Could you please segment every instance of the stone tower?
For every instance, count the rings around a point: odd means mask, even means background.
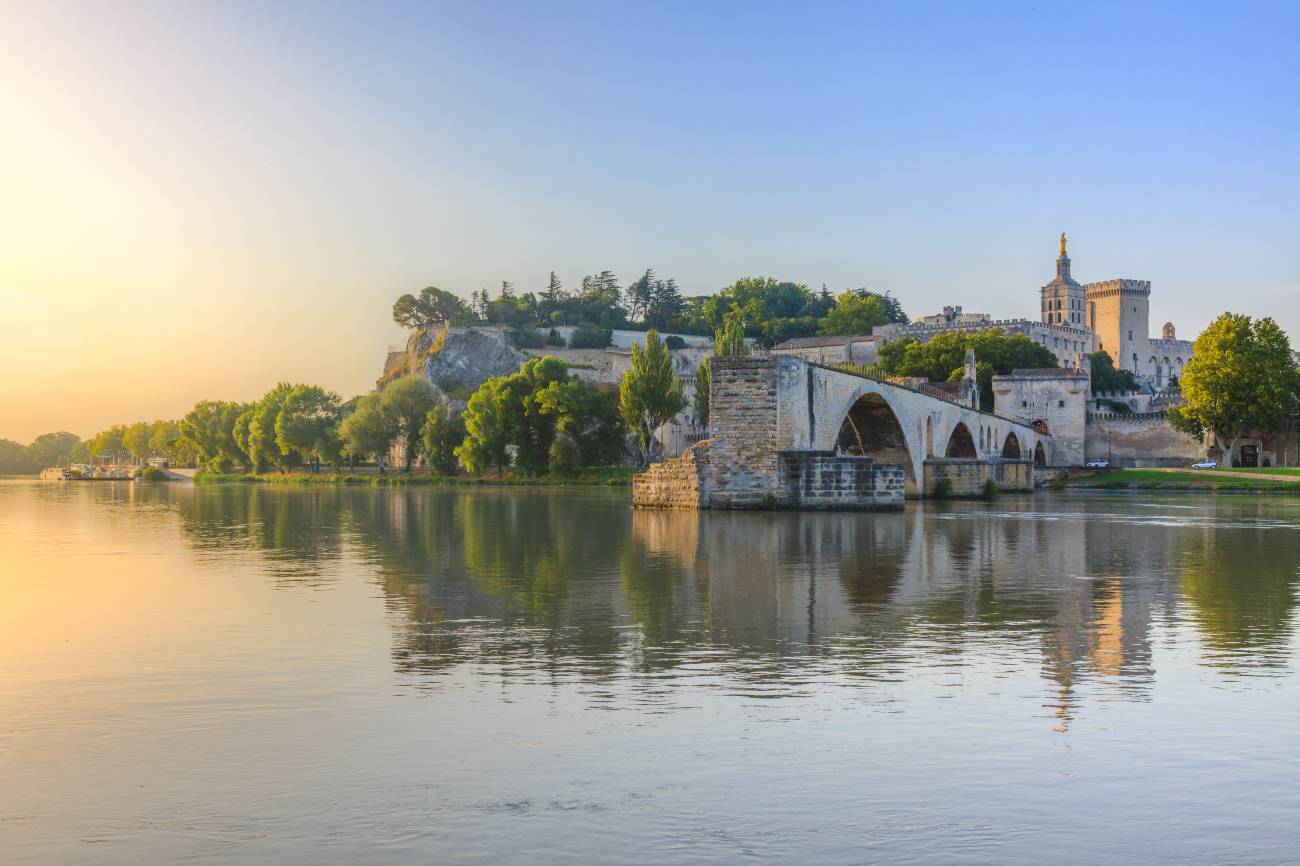
[[[1117,369],[1128,369],[1143,378],[1154,374],[1150,368],[1149,309],[1150,281],[1129,279],[1113,279],[1088,284],[1084,287],[1088,306],[1088,324],[1095,333],[1099,351],[1107,351]]]
[[[1166,322],[1162,328],[1162,339],[1167,340],[1172,340],[1176,339],[1175,327],[1172,322]]]
[[[1070,272],[1070,260],[1066,252],[1067,238],[1063,232],[1060,237],[1059,256],[1056,263],[1056,277],[1041,289],[1041,306],[1042,322],[1050,324],[1059,324],[1081,328],[1085,326],[1086,302],[1086,294],[1083,286],[1073,279]]]

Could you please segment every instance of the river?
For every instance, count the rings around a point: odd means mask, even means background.
[[[11,863],[737,863],[1286,863],[1300,855],[1300,696],[1297,679],[1300,499],[1094,493],[1009,496],[993,503],[925,503],[887,514],[633,512],[625,491],[66,484],[0,480],[0,862]]]

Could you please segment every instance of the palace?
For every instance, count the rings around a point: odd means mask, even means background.
[[[885,325],[875,329],[874,334],[888,340],[918,338],[924,341],[947,331],[978,331],[996,327],[1007,333],[1022,333],[1054,352],[1063,368],[1083,369],[1083,356],[1096,351],[1106,351],[1116,368],[1130,370],[1153,392],[1162,392],[1179,376],[1192,354],[1192,342],[1176,339],[1174,325],[1166,322],[1159,338],[1150,336],[1149,319],[1150,280],[1112,279],[1082,285],[1072,277],[1066,235],[1061,234],[1055,277],[1040,289],[1040,319],[995,319],[985,313],[964,313],[961,306],[945,307],[941,313],[920,318],[913,323]]]

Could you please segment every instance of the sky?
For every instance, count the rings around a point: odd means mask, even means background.
[[[61,428],[86,436],[113,423],[180,416],[200,398],[252,400],[280,380],[321,384],[347,397],[373,388],[388,346],[404,340],[390,313],[395,297],[431,284],[463,295],[510,279],[521,291],[542,289],[552,269],[572,288],[587,274],[610,268],[626,283],[647,267],[677,279],[688,295],[714,292],[745,274],[894,293],[913,317],[953,304],[999,317],[1038,317],[1038,288],[1053,276],[1058,233],[1067,231],[1076,279],[1150,279],[1152,332],[1169,319],[1190,339],[1223,310],[1272,316],[1300,343],[1300,4],[627,3],[0,2],[0,436],[21,441]]]

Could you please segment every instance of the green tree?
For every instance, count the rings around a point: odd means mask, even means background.
[[[460,462],[469,474],[480,474],[491,468],[495,468],[499,476],[510,461],[509,450],[510,436],[504,416],[505,412],[502,383],[505,377],[494,377],[487,380],[470,396],[463,418],[466,428],[466,438],[453,450]]]
[[[353,458],[375,457],[381,474],[385,472],[386,457],[396,437],[396,428],[382,406],[382,395],[378,392],[362,396],[356,403],[355,409],[342,420],[339,429],[340,438],[347,453]]]
[[[1133,372],[1126,369],[1116,369],[1109,354],[1104,351],[1093,352],[1088,356],[1091,369],[1091,389],[1093,394],[1109,392],[1128,392],[1135,391],[1138,387],[1138,381]]]
[[[236,464],[248,471],[253,467],[245,445],[236,441],[235,429],[242,416],[251,409],[250,404],[205,400],[198,403],[180,422],[180,438],[194,450],[200,462],[212,469],[225,470]]]
[[[723,326],[715,332],[714,346],[716,355],[726,357],[743,357],[749,355],[749,344],[746,339],[743,321],[739,310],[734,310],[724,318]]]
[[[682,386],[673,369],[672,357],[660,340],[657,331],[650,329],[646,334],[645,345],[634,344],[632,348],[631,367],[624,375],[621,382],[619,403],[623,418],[638,440],[646,463],[652,460],[653,432],[681,411],[686,404]]]
[[[276,433],[276,424],[286,399],[299,386],[282,382],[266,393],[255,405],[247,422],[247,449],[257,471],[262,471],[271,466],[277,467],[281,472],[285,472],[299,462],[299,456],[295,451],[282,448]]]
[[[401,326],[414,329],[426,329],[442,324],[448,324],[456,326],[471,324],[477,316],[463,300],[451,293],[431,286],[421,290],[419,296],[404,294],[394,303],[393,312],[394,321]]]
[[[1245,315],[1224,313],[1197,338],[1193,346],[1193,356],[1184,369],[1180,384],[1184,403],[1170,410],[1169,421],[1174,428],[1203,439],[1206,432],[1213,434],[1226,464],[1231,465],[1241,439],[1249,433],[1269,433],[1278,429],[1284,416],[1295,411],[1300,393],[1300,375],[1286,335],[1271,318],[1252,319]]]
[[[124,449],[131,454],[137,464],[151,454],[150,441],[152,434],[152,425],[148,422],[136,422],[126,427],[122,436],[122,444]]]
[[[453,474],[458,466],[455,450],[464,440],[466,435],[466,427],[463,414],[445,403],[439,403],[429,410],[421,430],[421,440],[431,471],[437,470],[445,474]]]
[[[554,380],[535,392],[533,399],[541,415],[555,418],[554,434],[548,450],[548,470],[555,475],[571,475],[578,467],[608,465],[621,462],[624,451],[625,428],[616,402],[594,385],[572,377],[561,380]]]
[[[997,374],[1007,374],[1016,369],[1056,368],[1058,360],[1050,350],[1023,334],[1007,335],[997,328],[976,332],[949,331],[938,334],[926,342],[911,338],[886,343],[879,351],[879,365],[890,374],[925,378],[933,382],[959,381],[963,374],[965,355],[968,348],[974,349],[977,361],[977,379],[980,389],[982,407],[988,410],[993,406],[992,377]]]
[[[151,423],[148,447],[152,453],[165,456],[171,463],[176,464],[180,463],[178,446],[180,437],[180,431],[178,422],[167,420],[159,420]]]
[[[23,449],[23,458],[28,468],[23,471],[35,473],[45,468],[66,464],[74,455],[83,443],[76,435],[65,431],[42,434]]]
[[[409,472],[412,464],[419,452],[421,443],[421,432],[429,412],[439,402],[432,386],[423,376],[416,374],[406,376],[388,385],[381,393],[382,410],[389,420],[393,433],[393,441],[403,447],[404,456],[404,470]]]
[[[532,476],[545,472],[566,473],[580,465],[616,462],[621,457],[622,429],[612,402],[593,386],[572,378],[565,363],[551,356],[529,359],[518,373],[489,379],[471,396],[465,414],[466,437],[454,451],[464,467],[474,475],[495,467],[499,474],[511,461],[510,454],[513,449],[515,465]]]
[[[9,475],[28,474],[33,471],[29,464],[25,447],[16,441],[5,439],[0,439],[0,475]]]
[[[826,313],[828,308],[826,301],[803,285],[767,277],[745,277],[705,301],[702,308],[706,325],[714,329],[721,328],[727,315],[737,311],[745,326],[746,334],[769,346],[791,338],[815,334],[820,320]]]
[[[707,428],[709,424],[710,409],[711,367],[712,355],[702,360],[697,369],[695,385],[693,393],[693,409],[700,427]]]
[[[115,425],[102,431],[91,439],[90,450],[93,457],[110,456],[114,465],[118,463],[119,457],[125,450],[123,441],[126,430],[125,425]]]
[[[820,322],[818,333],[822,335],[869,335],[876,326],[894,322],[906,322],[906,317],[897,301],[887,293],[883,295],[864,290],[849,291],[839,294],[834,305]]]
[[[323,461],[337,465],[342,449],[342,443],[338,433],[340,399],[338,395],[314,385],[299,385],[286,395],[275,421],[276,443],[283,453],[295,453],[299,459],[310,464],[315,472]]]

